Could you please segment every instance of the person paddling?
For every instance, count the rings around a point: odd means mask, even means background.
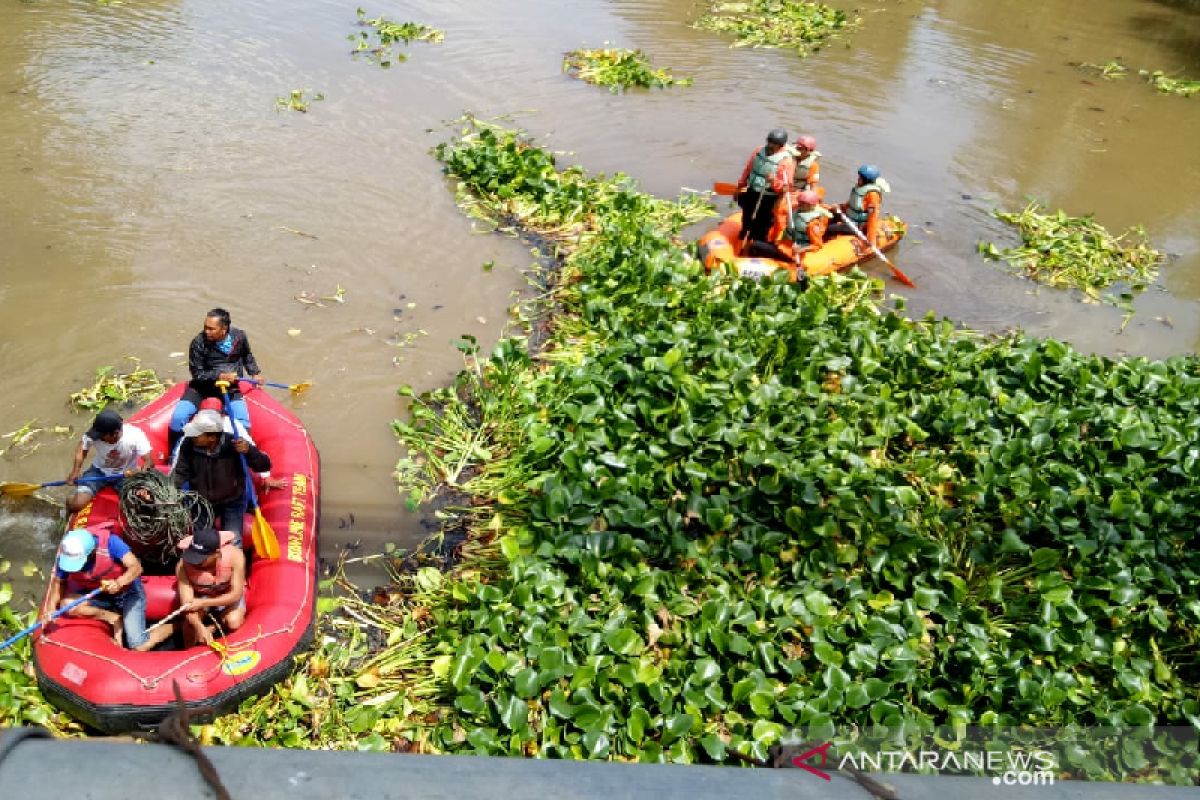
[[[204,623],[207,616],[213,618],[224,635],[240,628],[245,618],[246,561],[243,551],[235,545],[233,532],[206,527],[196,530],[193,535],[182,539],[179,544],[181,555],[176,571],[179,598],[185,621],[183,631],[185,645],[191,647],[197,643],[208,644],[213,641],[213,629]]]
[[[817,192],[810,190],[791,194],[783,205],[782,213],[777,212],[769,242],[754,242],[749,254],[795,263],[799,268],[801,258],[805,253],[818,250],[824,244],[826,228],[832,216],[831,212],[820,205]],[[791,207],[791,214],[787,214],[787,206]]]
[[[71,469],[65,482],[76,489],[65,501],[68,513],[75,513],[83,509],[97,493],[101,480],[118,491],[123,478],[132,475],[137,469],[150,466],[153,461],[152,447],[146,434],[138,427],[125,423],[117,412],[107,409],[95,416],[91,427],[82,437]],[[90,454],[91,466],[81,472],[83,466]]]
[[[774,129],[768,133],[765,145],[752,153],[738,181],[736,199],[743,212],[740,240],[744,249],[748,241],[765,241],[772,223],[776,200],[792,187],[795,162],[786,146],[788,134],[784,129]]]
[[[821,154],[816,150],[817,144],[815,138],[811,136],[800,136],[795,142],[792,150],[795,166],[793,185],[796,191],[812,190],[818,192],[819,197],[824,194],[824,190],[819,185],[820,178],[819,171],[819,158]]]
[[[149,650],[169,637],[171,628],[160,628],[148,634],[146,627],[146,596],[141,578],[142,564],[126,543],[109,528],[71,529],[64,537],[59,549],[54,576],[41,618],[44,625],[50,622],[54,611],[97,588],[103,593],[71,610],[68,616],[99,619],[113,628],[113,641],[121,647],[123,638],[130,648],[141,651]]]
[[[882,221],[882,195],[891,191],[889,184],[881,175],[879,168],[872,164],[863,164],[858,171],[858,179],[847,202],[833,207],[835,214],[845,214],[864,234],[870,242],[879,245]],[[839,220],[828,227],[827,234],[854,234],[850,226]]]

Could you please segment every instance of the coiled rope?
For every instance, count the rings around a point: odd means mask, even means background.
[[[119,513],[123,528],[122,536],[140,545],[141,556],[157,557],[163,563],[174,563],[177,554],[176,547],[181,539],[191,534],[193,528],[212,526],[215,516],[209,502],[195,492],[179,490],[168,476],[156,470],[143,470],[125,478],[119,493]]]

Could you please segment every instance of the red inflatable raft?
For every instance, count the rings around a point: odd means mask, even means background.
[[[98,621],[61,617],[37,635],[33,647],[38,683],[43,693],[58,706],[100,731],[116,733],[158,724],[176,705],[173,685],[177,685],[189,709],[206,718],[231,709],[247,697],[260,693],[289,673],[294,656],[310,644],[313,633],[316,588],[319,469],[318,452],[298,419],[260,388],[246,390],[255,443],[272,458],[272,477],[287,484],[259,494],[261,511],[279,539],[280,557],[275,560],[252,559],[245,597],[247,609],[244,626],[224,639],[222,651],[203,646],[182,650],[131,651],[113,644],[110,627]],[[186,386],[182,383],[128,419],[146,432],[156,452],[165,450],[167,425],[174,405]],[[148,603],[147,624],[152,624],[178,607],[174,575],[144,575]],[[118,496],[111,488],[102,488],[91,504],[75,516],[73,528],[117,519]],[[246,517],[245,540],[249,544],[252,517]]]
[[[793,283],[797,278],[797,269],[794,263],[769,258],[741,256],[738,252],[742,213],[738,211],[722,221],[717,228],[705,234],[698,242],[700,258],[707,272],[720,271],[733,272],[742,277],[764,278],[780,270],[785,270]],[[873,254],[865,244],[851,233],[829,237],[821,248],[802,254],[800,266],[808,276],[820,276],[847,269],[872,258]],[[904,224],[898,218],[890,217],[882,221],[880,241],[876,243],[880,251],[887,251],[896,245],[905,234]]]

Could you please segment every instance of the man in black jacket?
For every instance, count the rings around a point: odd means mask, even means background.
[[[263,380],[262,373],[255,359],[245,332],[232,326],[229,312],[222,308],[214,308],[207,313],[202,331],[194,337],[189,347],[189,368],[192,380],[174,409],[169,425],[167,458],[169,459],[182,435],[184,425],[196,413],[202,399],[221,396],[217,381],[227,381],[233,414],[244,432],[249,430],[251,426],[247,407],[239,392],[238,379],[249,375],[259,382]]]
[[[205,409],[198,412],[182,431],[185,437],[172,472],[172,479],[177,486],[195,491],[212,505],[217,528],[235,533],[235,545],[241,546],[246,508],[246,473],[239,456],[244,456],[249,468],[255,472],[265,472],[271,469],[270,457],[241,436],[235,439],[225,433],[223,416],[216,410]]]

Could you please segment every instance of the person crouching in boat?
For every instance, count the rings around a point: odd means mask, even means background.
[[[877,245],[881,244],[880,236],[882,223],[882,194],[892,191],[887,182],[881,177],[879,168],[871,164],[865,164],[859,168],[857,182],[847,202],[834,207],[834,215],[843,215],[854,223],[869,241]],[[853,230],[842,219],[829,226],[828,234],[854,234]]]
[[[235,535],[234,545],[241,547],[246,507],[246,477],[241,455],[253,472],[269,472],[272,466],[269,456],[243,437],[235,439],[224,432],[224,419],[218,411],[206,409],[198,412],[184,428],[185,439],[180,446],[178,456],[171,474],[173,481],[178,488],[190,488],[210,503],[214,514],[223,529],[231,532]]]
[[[239,629],[245,620],[245,593],[246,565],[244,552],[235,544],[234,533],[207,527],[196,530],[193,535],[182,539],[179,544],[181,555],[176,571],[179,600],[184,613],[183,633],[185,645],[190,648],[198,643],[208,646],[213,640],[214,629],[205,623],[206,617],[212,617],[223,635]]]
[[[779,197],[789,190],[793,182],[794,161],[787,147],[787,132],[782,129],[774,129],[768,133],[765,146],[754,151],[747,162],[738,182],[737,204],[742,208],[742,227],[739,237],[743,250],[747,241],[756,240],[765,240],[771,227],[775,204]]]
[[[823,197],[824,189],[820,187],[819,162],[820,153],[816,150],[817,144],[815,138],[810,136],[801,136],[795,142],[792,149],[795,166],[793,181],[793,186],[796,191],[802,191],[811,190],[817,192],[819,197]]]
[[[141,579],[142,563],[122,539],[108,528],[77,528],[66,533],[59,548],[54,577],[42,615],[43,624],[49,623],[54,611],[97,588],[103,593],[71,610],[68,616],[94,618],[113,626],[113,642],[122,647],[122,633],[131,650],[148,651],[171,635],[170,627],[159,628],[148,634],[146,630],[146,596]]]
[[[74,462],[65,482],[76,489],[66,500],[67,512],[74,514],[83,509],[103,485],[107,484],[118,491],[123,478],[133,474],[137,469],[150,466],[153,462],[152,447],[145,433],[138,427],[125,423],[117,412],[105,409],[95,417],[91,427],[83,436],[76,452]],[[84,462],[91,455],[91,466],[81,472]]]
[[[820,249],[824,245],[826,229],[832,216],[831,212],[820,205],[818,192],[807,190],[790,194],[781,205],[781,213],[777,212],[770,242],[754,242],[749,255],[771,258],[799,265],[804,254]]]

